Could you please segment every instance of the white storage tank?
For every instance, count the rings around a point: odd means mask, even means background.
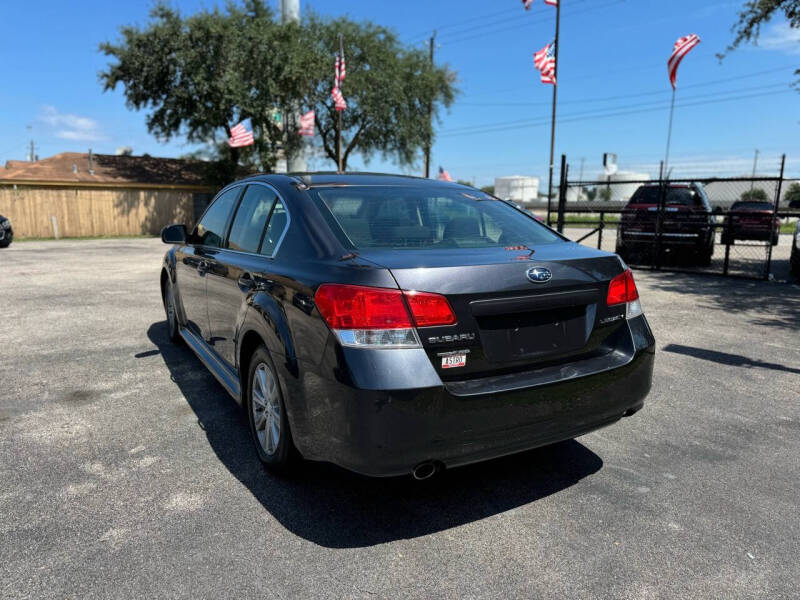
[[[539,178],[531,176],[506,176],[495,178],[494,189],[494,194],[501,199],[508,200],[524,205],[534,202],[538,199],[539,187]]]
[[[598,182],[609,182],[610,185],[606,187],[599,183],[597,184],[598,191],[597,200],[620,202],[627,202],[642,183],[650,180],[650,176],[646,173],[639,173],[627,171],[618,171],[612,174],[602,173],[598,178]]]

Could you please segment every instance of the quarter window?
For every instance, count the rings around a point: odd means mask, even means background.
[[[279,242],[286,228],[288,221],[288,215],[285,206],[279,198],[276,202],[266,230],[261,248],[259,253],[269,256],[273,255]]]
[[[210,206],[197,225],[195,230],[194,239],[195,243],[204,246],[217,248],[221,247],[225,236],[225,232],[229,217],[240,191],[240,187],[235,187],[221,194]]]
[[[232,225],[229,237],[229,249],[257,253],[266,222],[276,198],[276,193],[269,188],[261,185],[250,185],[245,192],[239,205]]]

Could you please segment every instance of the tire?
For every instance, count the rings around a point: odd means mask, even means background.
[[[779,242],[779,233],[774,233],[776,234],[773,234],[772,240],[771,242],[772,246],[777,246]]]
[[[163,301],[165,309],[168,331],[168,335],[171,342],[178,344],[182,342],[182,338],[180,334],[180,326],[178,322],[173,290],[173,284],[168,277],[164,293]]]
[[[1,241],[0,242],[0,248],[6,248],[10,245],[13,240],[13,237],[6,237]]]
[[[293,445],[283,396],[274,365],[268,352],[264,346],[259,346],[251,356],[248,367],[247,390],[245,404],[251,436],[259,459],[265,467],[272,471],[287,473],[294,462]]]

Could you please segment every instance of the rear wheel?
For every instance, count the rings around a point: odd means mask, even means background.
[[[174,343],[179,343],[181,340],[180,331],[175,304],[173,288],[171,281],[167,277],[167,280],[164,292],[164,303],[167,321],[169,339]]]
[[[292,446],[291,435],[282,394],[273,363],[265,347],[259,346],[252,355],[249,365],[246,405],[251,434],[260,461],[271,470],[287,471],[292,461]]]
[[[779,242],[779,232],[775,232],[772,237],[772,241],[771,242],[773,246],[777,246]]]

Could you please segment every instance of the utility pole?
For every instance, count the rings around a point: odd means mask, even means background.
[[[292,102],[283,119],[284,134],[286,138],[285,148],[287,172],[301,172],[307,170],[307,164],[304,145],[299,148],[296,152],[289,153],[289,142],[288,138],[290,126],[295,124],[299,121],[300,108],[296,102]],[[300,9],[299,0],[281,0],[281,15],[283,24],[300,22]]]
[[[754,188],[754,179],[756,176],[759,153],[759,151],[757,148],[755,151],[753,170],[752,175],[753,180],[751,180],[751,192]]]
[[[338,120],[337,143],[337,150],[338,172],[343,173],[342,139],[343,121],[342,110],[337,110]],[[339,46],[339,53],[340,61],[343,56],[343,36],[340,32],[338,36]]]
[[[430,173],[430,160],[432,141],[432,133],[433,125],[432,121],[433,113],[433,102],[432,96],[428,103],[427,109],[429,129],[426,142],[425,151],[425,162],[424,177],[429,179]],[[429,54],[431,69],[434,67],[434,53],[435,45],[436,31],[435,29],[429,40]]]
[[[552,201],[553,175],[554,165],[554,153],[557,107],[557,91],[559,79],[558,71],[559,65],[560,35],[560,12],[562,2],[558,2],[556,6],[556,26],[554,43],[555,47],[554,55],[555,61],[553,93],[550,152],[549,167],[548,201],[547,216],[547,224],[550,225],[551,219],[550,220]]]
[[[34,162],[35,160],[35,144],[33,139],[31,139],[29,145],[29,149],[28,158],[29,162]]]

